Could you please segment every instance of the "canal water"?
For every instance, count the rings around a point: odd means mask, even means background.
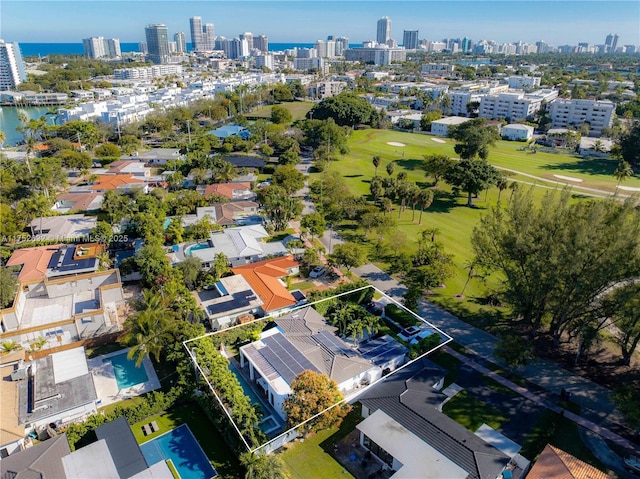
[[[12,107],[2,106],[0,109],[0,129],[6,134],[5,146],[14,146],[23,140],[23,136],[21,132],[15,129],[21,124],[19,118],[19,111],[23,111],[27,114],[29,118],[38,118],[45,115],[49,111],[49,107]],[[50,125],[53,120],[50,116],[48,121]]]

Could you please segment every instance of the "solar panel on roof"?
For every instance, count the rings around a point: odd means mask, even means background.
[[[279,335],[276,335],[265,338],[263,341],[267,347],[262,349],[261,353],[280,375],[289,383],[295,379],[299,374],[306,370],[317,370],[310,361],[283,336]]]
[[[313,335],[312,337],[321,343],[325,347],[335,354],[340,354],[344,355],[348,357],[352,357],[356,356],[355,352],[350,349],[348,345],[331,333],[327,331],[321,331]]]

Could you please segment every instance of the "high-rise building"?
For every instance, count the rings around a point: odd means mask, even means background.
[[[345,50],[349,49],[349,38],[347,37],[338,37],[336,40],[336,55],[343,55]]]
[[[377,42],[381,44],[385,44],[391,37],[391,21],[389,17],[383,17],[377,21]]]
[[[465,53],[470,51],[470,45],[469,47],[470,41],[467,37],[465,37],[462,39],[462,43],[461,50]]]
[[[170,55],[168,29],[166,25],[162,24],[149,24],[145,29],[146,40],[149,58],[152,62],[157,64],[164,63],[168,63]]]
[[[148,52],[147,42],[139,42],[138,45],[138,51],[146,55]]]
[[[26,81],[27,77],[18,43],[7,43],[0,38],[0,90],[8,90],[16,87],[21,83]]]
[[[268,53],[268,37],[265,35],[259,35],[253,38],[253,47],[259,50],[264,53]]]
[[[121,55],[120,43],[119,39],[106,39],[100,36],[101,37],[90,37],[82,40],[85,55],[89,58],[94,59],[105,57],[120,57]]]
[[[404,30],[403,37],[403,45],[405,49],[411,49],[413,50],[418,48],[418,30],[414,30],[410,31]]]
[[[105,39],[105,50],[106,56],[112,58],[121,56],[121,50],[120,43],[119,39],[114,38],[112,39]]]
[[[316,49],[318,53],[318,57],[323,58],[332,58],[336,56],[336,41],[330,41],[318,40],[315,45],[315,49]]]
[[[617,45],[619,38],[618,34],[615,34],[611,33],[606,36],[605,45],[605,52],[610,53],[614,53],[617,47]]]
[[[203,49],[206,51],[210,51],[214,50],[215,44],[215,37],[214,24],[208,22],[203,28]]]
[[[192,48],[196,52],[204,50],[203,35],[203,31],[202,18],[198,16],[190,17],[190,28]]]
[[[186,36],[184,32],[178,32],[174,34],[174,41],[176,44],[176,51],[179,53],[185,53],[187,52],[186,43]]]
[[[253,34],[250,32],[246,32],[244,33],[239,35],[239,39],[242,40],[246,40],[247,42],[248,48],[250,52],[254,47],[254,41]]]

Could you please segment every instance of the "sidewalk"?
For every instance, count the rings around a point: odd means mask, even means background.
[[[556,413],[560,414],[579,425],[627,449],[640,451],[633,443],[611,431],[565,409],[558,406],[553,403],[506,379],[496,373],[481,365],[464,355],[457,352],[447,346],[443,346],[442,350],[481,373],[491,378],[534,403],[551,410]]]
[[[572,400],[582,407],[582,416],[596,426],[614,431],[622,429],[626,423],[610,399],[611,390],[568,371],[548,360],[537,359],[525,366],[517,369],[510,368],[492,355],[498,341],[496,337],[470,325],[448,312],[422,298],[419,302],[418,314],[426,320],[443,330],[454,338],[454,340],[481,358],[509,369],[534,384],[553,394],[559,395],[563,388],[572,394]],[[371,263],[358,268],[354,268],[353,272],[396,299],[400,301],[407,288]]]

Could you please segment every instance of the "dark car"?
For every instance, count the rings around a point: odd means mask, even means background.
[[[381,316],[384,310],[384,308],[378,303],[374,301],[372,301],[365,306],[365,308],[368,312],[377,316]]]

